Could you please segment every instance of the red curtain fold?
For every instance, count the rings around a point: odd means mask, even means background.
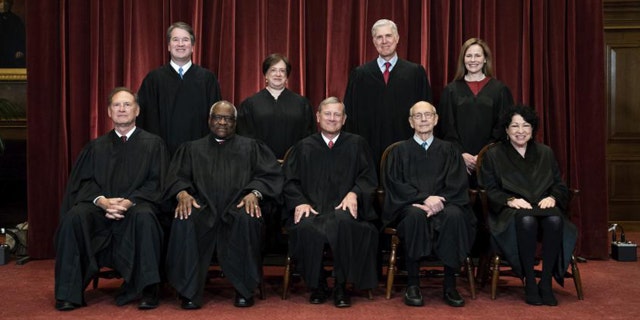
[[[606,231],[607,213],[605,155],[604,62],[602,1],[557,0],[453,0],[449,1],[371,0],[352,1],[336,0],[319,1],[305,0],[127,0],[105,1],[60,0],[27,2],[28,90],[28,157],[29,253],[36,258],[53,257],[52,241],[59,215],[58,209],[70,167],[84,144],[112,128],[106,113],[106,96],[113,87],[124,85],[136,90],[147,72],[168,62],[165,30],[173,21],[185,21],[193,26],[197,37],[193,61],[213,71],[220,80],[223,98],[236,104],[265,86],[260,64],[266,55],[277,51],[287,55],[294,67],[288,80],[289,88],[307,96],[315,106],[328,95],[343,97],[349,72],[355,67],[376,57],[370,34],[371,25],[380,18],[389,18],[397,23],[400,35],[399,56],[423,65],[427,71],[437,103],[442,90],[453,77],[461,43],[472,36],[487,40],[493,51],[495,76],[510,87],[516,100],[535,107],[542,119],[538,139],[554,149],[562,170],[570,186],[582,190],[574,219],[581,231],[579,253],[585,257],[604,258],[608,256]]]

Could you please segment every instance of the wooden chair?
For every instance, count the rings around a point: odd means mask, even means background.
[[[383,229],[383,234],[390,236],[390,249],[388,261],[386,287],[385,298],[390,299],[396,273],[398,272],[397,267],[398,248],[400,244],[400,239],[395,228],[387,227]],[[381,209],[384,208],[384,196],[385,198],[384,184],[386,165],[386,160],[390,151],[405,141],[400,141],[392,144],[386,148],[382,156],[380,166],[380,184],[377,190],[377,200]],[[463,273],[466,273],[468,279],[470,292],[472,299],[476,299],[475,281],[473,264],[471,258],[468,256],[465,260],[465,265]],[[475,203],[478,193],[476,189],[469,189],[470,203]]]
[[[511,269],[501,269],[501,267],[509,268],[509,265],[502,257],[495,240],[491,236],[491,247],[493,252],[488,259],[481,259],[486,262],[481,262],[478,273],[480,278],[483,283],[486,276],[490,271],[491,277],[491,299],[494,300],[496,299],[497,286],[500,276],[507,276],[518,277]],[[570,262],[571,270],[565,273],[564,277],[573,279],[577,294],[578,300],[584,300],[583,287],[577,260],[572,253]],[[485,220],[488,220],[490,210],[486,193],[484,189],[479,189],[478,193],[481,202]],[[476,163],[476,169],[479,173],[482,163],[485,152],[496,144],[493,143],[486,146],[479,152]],[[569,212],[575,198],[579,195],[579,189],[570,189]],[[536,276],[539,276],[540,271],[536,270]]]

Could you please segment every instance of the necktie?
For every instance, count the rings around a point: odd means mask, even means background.
[[[427,142],[423,142],[421,145],[423,148],[424,149],[426,150],[428,146]]]
[[[183,77],[183,69],[181,66],[178,70],[180,78],[182,79]]]
[[[383,77],[385,82],[385,84],[387,84],[389,79],[389,69],[391,65],[391,63],[389,62],[385,62],[385,69],[383,73]]]
[[[121,138],[122,142],[126,142],[127,141],[127,137],[128,136],[125,135],[121,136]]]
[[[334,143],[331,139],[328,143],[328,146],[331,150],[334,145]]]

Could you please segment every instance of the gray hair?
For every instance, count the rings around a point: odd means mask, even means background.
[[[226,100],[221,100],[217,102],[216,102],[212,105],[210,109],[209,116],[213,115],[214,113],[214,109],[218,106],[226,105],[231,106],[234,112],[234,117],[238,118],[237,117],[237,110],[235,106],[230,102]]]
[[[376,21],[372,27],[371,31],[372,35],[374,38],[377,28],[384,26],[388,26],[391,27],[392,33],[393,31],[394,36],[399,37],[397,26],[394,22],[388,19],[381,19],[377,21]]]
[[[332,97],[329,97],[320,102],[317,112],[321,112],[323,106],[330,104],[341,104],[342,106],[343,114],[345,111],[345,107],[343,103],[336,97],[334,96],[330,96]]]

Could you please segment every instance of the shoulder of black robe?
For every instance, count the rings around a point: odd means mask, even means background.
[[[500,212],[506,205],[506,199],[510,197],[524,198],[533,205],[549,195],[555,196],[557,205],[562,209],[566,209],[568,201],[568,189],[562,180],[560,172],[552,150],[548,146],[533,142],[529,143],[528,148],[534,149],[526,152],[536,152],[536,157],[525,164],[528,173],[523,171],[522,163],[515,162],[523,159],[518,159],[519,155],[509,142],[502,142],[485,152],[479,176],[479,184],[486,189],[492,212]]]
[[[285,88],[276,100],[266,88],[262,90],[243,101],[238,109],[237,133],[241,135],[264,141],[272,150],[276,156],[281,159],[289,148],[297,142],[315,131],[315,123],[313,115],[313,109],[306,98]]]
[[[97,196],[102,195],[109,197],[124,197],[135,203],[142,202],[147,202],[159,207],[161,200],[162,183],[164,179],[168,164],[168,155],[165,144],[160,137],[137,128],[130,138],[126,143],[122,143],[113,130],[108,133],[88,143],[81,152],[73,168],[69,178],[61,208],[61,215],[65,214],[71,207],[81,202],[92,202]]]
[[[376,61],[375,59],[359,66],[352,70],[349,76],[344,98],[345,112],[348,116],[343,130],[351,132],[359,132],[358,123],[354,120],[358,117],[357,106],[361,105],[364,101],[362,101],[362,95],[367,93],[365,91],[371,89],[364,86],[362,78],[366,78],[377,79],[381,81],[381,87],[384,82]]]
[[[221,145],[216,142],[214,136],[211,134],[203,138],[182,144],[175,153],[168,170],[166,187],[164,194],[166,199],[173,200],[179,191],[185,190],[195,198],[201,206],[207,204],[223,208],[230,206],[254,189],[259,190],[265,198],[277,198],[282,190],[283,179],[281,168],[272,152],[263,142],[238,135],[234,135],[228,139]]]
[[[373,220],[377,218],[372,206],[373,197],[377,182],[376,169],[368,145],[364,139],[358,135],[342,132],[330,150],[322,138],[320,133],[316,133],[302,140],[294,146],[284,166],[285,180],[284,194],[286,206],[292,216],[294,207],[301,204],[309,204],[316,210],[324,211],[333,210],[342,200],[348,192],[354,192],[358,197],[358,215],[364,220]]]
[[[160,111],[159,91],[171,90],[175,91],[177,87],[176,83],[179,81],[179,76],[169,63],[162,66],[151,71],[145,76],[137,93],[138,97],[138,103],[140,107],[140,113],[136,120],[136,125],[152,133],[161,135]]]
[[[464,208],[468,206],[468,181],[464,164],[459,152],[451,143],[435,138],[427,152],[412,138],[409,138],[395,148],[389,153],[384,170],[385,177],[384,182],[385,198],[383,214],[383,222],[388,223],[394,221],[397,214],[402,208],[413,204],[422,203],[428,196],[441,196],[445,198],[447,203],[457,205]]]

